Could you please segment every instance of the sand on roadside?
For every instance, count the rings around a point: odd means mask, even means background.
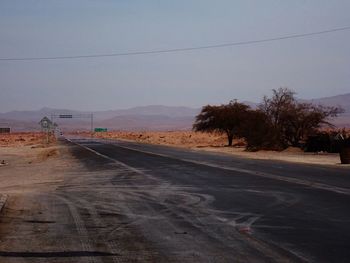
[[[42,145],[47,143],[47,135],[46,133],[38,132],[18,132],[14,133],[1,133],[0,136],[0,147],[12,147],[16,146],[21,147],[19,146],[38,145]],[[55,137],[51,134],[50,136],[49,134],[49,141],[50,143],[54,143],[56,141]]]
[[[296,163],[313,164],[328,165],[333,165],[350,166],[348,165],[340,165],[340,159],[339,154],[335,153],[307,153],[297,148],[292,147],[287,149],[283,151],[265,151],[263,150],[255,152],[251,152],[245,151],[244,147],[228,147],[216,148],[208,147],[204,147],[200,150],[230,154],[235,156],[248,158],[252,159],[267,160],[275,160],[291,162]]]
[[[58,145],[53,141],[49,144],[45,144],[45,134],[37,133],[23,133],[19,134],[7,134],[6,136],[0,135],[1,146],[0,147],[0,171],[0,193],[3,194],[23,193],[27,191],[39,191],[42,187],[46,188],[52,186],[63,179],[63,173],[59,171],[64,170],[69,166],[72,161],[63,154],[68,149],[63,145]]]

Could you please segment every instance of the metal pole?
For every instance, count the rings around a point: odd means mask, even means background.
[[[54,114],[51,114],[51,122],[53,129],[54,127]],[[53,132],[54,134],[54,131]]]
[[[91,139],[93,136],[93,113],[91,113]]]

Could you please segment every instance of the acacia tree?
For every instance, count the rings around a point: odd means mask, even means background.
[[[214,106],[208,105],[203,107],[199,115],[197,115],[193,128],[196,131],[213,132],[226,133],[228,140],[228,145],[232,147],[233,138],[241,133],[241,124],[245,121],[246,115],[250,107],[242,103],[238,103],[237,101],[230,101],[230,104],[225,104],[218,106]]]
[[[244,138],[246,142],[246,150],[255,151],[261,149],[274,149],[275,147],[274,141],[271,139],[273,135],[272,132],[273,130],[269,120],[266,114],[257,108],[256,110],[249,110],[247,113],[246,118],[241,127],[240,132],[240,137]]]
[[[209,105],[205,106],[196,118],[193,128],[195,131],[214,132],[226,133],[228,140],[228,145],[231,146],[234,137],[245,138],[248,150],[269,149],[280,150],[290,146],[300,147],[303,141],[310,135],[314,133],[323,125],[331,125],[329,121],[329,117],[335,117],[344,110],[340,108],[334,107],[328,107],[299,102],[294,96],[295,93],[287,88],[280,88],[273,91],[272,97],[264,97],[262,102],[256,110],[252,110],[249,106],[232,100],[229,104],[225,104],[218,106],[213,106]]]
[[[284,136],[285,123],[286,119],[284,116],[286,116],[286,114],[295,102],[296,102],[294,96],[295,93],[287,88],[282,88],[272,90],[273,94],[271,98],[264,96],[263,101],[259,106],[259,110],[266,115],[266,120],[271,128],[270,135],[270,145],[274,145],[273,148],[283,148],[287,147]]]
[[[271,98],[265,96],[262,103],[258,107],[266,116],[267,125],[271,127],[271,131],[269,137],[271,141],[270,145],[273,145],[283,149],[291,145],[292,146],[300,147],[300,142],[309,135],[313,133],[323,125],[332,125],[328,122],[329,117],[335,117],[342,112],[342,108],[332,107],[327,107],[319,105],[315,105],[308,103],[300,103],[294,96],[295,93],[287,88],[280,88],[277,90],[273,89],[273,94]]]
[[[329,117],[335,117],[342,112],[342,109],[335,107],[327,107],[320,105],[315,105],[308,103],[296,103],[290,107],[287,111],[283,113],[282,117],[284,124],[284,136],[286,143],[292,146],[300,147],[301,142],[305,139],[310,135],[315,133],[324,125],[332,127],[333,125],[328,121]]]

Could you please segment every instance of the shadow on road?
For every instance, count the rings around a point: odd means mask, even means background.
[[[70,251],[50,252],[10,252],[0,251],[0,257],[20,257],[24,258],[33,257],[44,258],[65,257],[93,257],[112,256],[118,256],[118,254],[105,252],[91,251]]]

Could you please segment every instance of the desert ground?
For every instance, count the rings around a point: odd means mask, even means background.
[[[59,159],[60,152],[63,148],[57,145],[55,139],[51,136],[49,145],[46,142],[46,134],[40,133],[16,133],[12,134],[0,134],[0,159],[1,163],[0,170],[0,182],[1,180],[0,191],[1,194],[12,192],[12,190],[18,191],[19,187],[21,192],[25,192],[28,189],[34,190],[44,182],[53,180],[53,181],[57,180],[58,173],[53,173],[52,171]]]
[[[278,160],[290,162],[312,164],[335,165],[340,165],[339,155],[332,153],[306,153],[299,149],[291,147],[281,152],[275,151],[264,151],[264,150],[253,152],[245,151],[244,141],[240,140],[234,140],[234,145],[231,147],[227,147],[227,140],[225,135],[213,133],[207,133],[188,131],[168,131],[164,132],[152,131],[129,132],[121,131],[116,131],[112,132],[103,132],[94,134],[94,138],[101,138],[113,140],[122,140],[159,145],[165,145],[185,148],[202,151],[217,152],[245,158],[267,160]],[[81,132],[80,135],[90,136],[90,133]]]
[[[8,133],[0,134],[0,147],[7,147],[7,149],[11,149],[8,147],[29,146],[38,145],[42,146],[42,145],[47,143],[47,135],[46,133],[36,132],[18,132],[14,133]],[[49,136],[49,141],[51,142],[55,142],[56,138],[52,135]]]

